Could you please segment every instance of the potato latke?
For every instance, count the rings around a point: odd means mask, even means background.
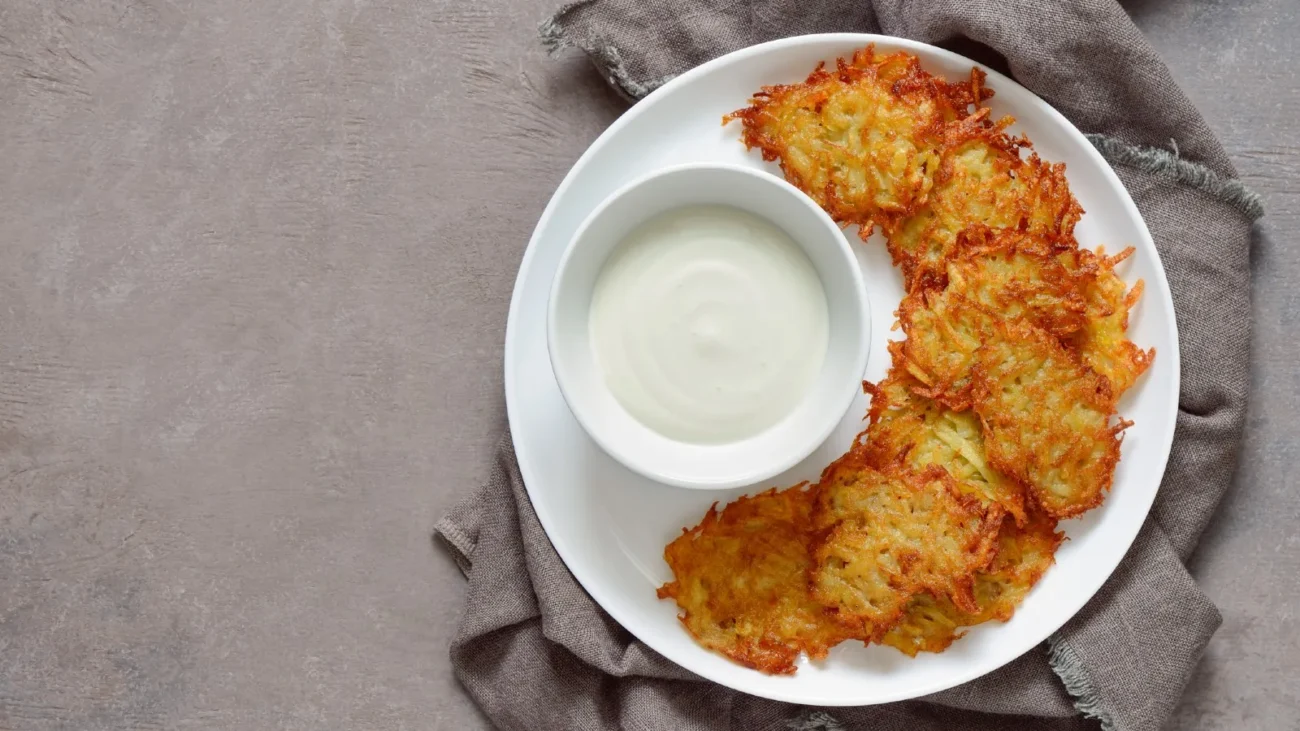
[[[736,119],[743,123],[742,139],[748,147],[760,149],[765,160],[779,160],[787,179],[814,199],[840,224],[859,224],[864,239],[876,223],[889,230],[924,201],[933,183],[951,122],[966,115],[966,108],[989,95],[981,86],[982,72],[975,71],[971,83],[951,84],[922,70],[916,57],[903,53],[878,55],[868,46],[848,60],[840,59],[833,70],[820,65],[801,83],[765,87],[751,98],[751,105],[724,118],[724,124]]]
[[[916,392],[925,386],[897,364],[885,380],[874,386],[867,385],[871,394],[870,425],[854,448],[863,454],[868,463],[881,467],[898,464],[920,471],[933,465],[944,467],[962,490],[998,504],[1020,524],[1026,519],[1024,494],[1019,485],[1002,474],[989,463],[985,455],[982,429],[977,416],[972,411],[956,412]]]
[[[1111,483],[1120,451],[1120,434],[1128,422],[1112,422],[1116,403],[1108,380],[1083,364],[1080,359],[1047,332],[1025,322],[999,322],[994,335],[978,352],[973,375],[972,403],[984,426],[985,452],[993,466],[1024,484],[1044,511],[1057,518],[1072,517],[1100,504]]]
[[[1091,334],[1089,299],[1100,288],[1098,266],[1066,266],[1061,260],[1097,259],[1044,236],[1017,232],[992,233],[979,226],[964,233],[948,258],[941,286],[937,278],[907,294],[899,308],[900,322],[907,336],[901,355],[908,370],[925,385],[922,392],[957,410],[969,407],[970,371],[977,349],[996,335],[995,323],[1006,321],[1027,321],[1061,338],[1085,337],[1097,348],[1099,357],[1110,357],[1114,342],[1103,342]],[[1102,334],[1113,335],[1115,328],[1107,328]]]
[[[774,489],[730,503],[719,513],[715,503],[700,524],[686,531],[665,548],[665,558],[676,578],[658,590],[659,598],[673,597],[683,611],[682,622],[697,641],[749,667],[775,674],[794,673],[794,661],[802,651],[815,658],[824,657],[828,649],[849,636],[845,629],[833,619],[828,609],[810,598],[807,576],[812,567],[810,517],[814,493],[798,486],[778,492]]]
[[[948,598],[957,606],[977,612],[974,596],[974,573],[992,561],[996,537],[1003,515],[1001,507],[964,494],[944,469],[933,467],[921,472],[901,469],[876,470],[849,456],[825,475],[819,486],[813,528],[827,533],[815,551],[816,565],[811,574],[813,597],[835,610],[840,620],[852,628],[855,637],[876,641],[898,617],[912,596],[924,591]]]
[[[945,267],[962,233],[973,226],[1027,232],[1054,238],[1070,238],[1082,211],[1065,184],[1064,165],[1048,165],[1034,154],[1022,159],[1019,149],[1028,143],[1010,140],[995,127],[983,131],[980,136],[944,152],[929,200],[886,235],[892,259],[902,269],[906,289],[942,282]],[[1004,119],[999,126],[1012,120]]]
[[[962,635],[961,629],[993,620],[1008,621],[1018,605],[1053,563],[1055,550],[1064,538],[1056,529],[1056,521],[1036,511],[1023,528],[1010,521],[1004,522],[997,543],[996,555],[988,568],[976,574],[974,593],[977,610],[972,612],[961,609],[945,597],[927,593],[915,597],[900,620],[880,640],[912,657],[921,652],[941,652]]]
[[[1149,367],[1155,354],[1127,340],[1128,317],[1142,295],[1142,281],[1129,288],[1114,270],[1133,250],[1111,256],[1079,248],[1073,231],[1083,212],[1067,185],[1064,166],[1041,161],[1028,140],[1007,134],[1012,119],[990,120],[983,72],[973,68],[969,81],[950,83],[924,72],[915,58],[905,53],[878,55],[870,46],[830,69],[820,66],[802,83],[763,88],[747,107],[723,118],[743,122],[742,138],[844,225],[857,224],[864,241],[878,224],[907,291],[897,314],[906,339],[889,344],[893,367],[879,384],[863,384],[871,399],[868,425],[845,455],[827,467],[816,484],[740,498],[719,513],[716,508],[664,550],[675,578],[658,592],[677,601],[686,627],[700,643],[753,668],[772,673],[793,673],[800,652],[821,659],[834,644],[849,639],[889,645],[908,655],[945,650],[972,625],[1009,618],[1050,566],[1063,537],[1056,523],[1100,505],[1112,483],[1126,422],[1116,412],[1117,400]]]
[[[1087,315],[1083,327],[1067,341],[1078,351],[1089,366],[1109,380],[1116,397],[1124,394],[1151,364],[1155,355],[1154,349],[1143,350],[1127,339],[1126,334],[1130,312],[1140,298],[1145,286],[1140,279],[1130,290],[1114,272],[1115,266],[1130,256],[1134,250],[1130,247],[1114,257],[1109,257],[1083,249],[1078,249],[1061,254],[1061,260],[1077,274],[1087,278],[1082,290],[1085,298]]]

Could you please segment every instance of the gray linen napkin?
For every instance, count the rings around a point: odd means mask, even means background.
[[[982,679],[917,701],[864,708],[814,709],[757,699],[708,683],[659,656],[610,619],[581,589],[555,553],[534,515],[507,438],[491,477],[435,527],[469,578],[467,605],[450,654],[457,676],[491,720],[503,729],[784,729],[1073,728],[1095,726],[1126,731],[1162,727],[1221,617],[1183,567],[1232,475],[1246,407],[1248,368],[1251,222],[1263,213],[1258,198],[1241,186],[1221,146],[1121,8],[1112,0],[1072,0],[1055,4],[1001,0],[705,0],[584,0],[565,7],[542,26],[543,40],[556,49],[576,45],[626,96],[637,98],[697,63],[763,40],[811,32],[858,31],[895,35],[948,46],[1003,69],[1059,109],[1086,133],[1118,172],[1148,223],[1169,275],[1180,329],[1182,388],[1174,448],[1152,514],[1125,559],[1096,597],[1042,647]]]

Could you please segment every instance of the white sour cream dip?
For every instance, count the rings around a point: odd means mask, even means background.
[[[828,305],[819,275],[801,248],[780,228],[758,216],[729,206],[691,206],[665,212],[636,227],[616,248],[597,277],[590,311],[589,334],[596,360],[613,395],[635,419],[670,439],[710,445],[736,441],[758,434],[786,417],[811,389],[826,357],[828,337]]]

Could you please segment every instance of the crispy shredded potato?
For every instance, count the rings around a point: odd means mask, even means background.
[[[813,525],[826,535],[815,551],[816,566],[812,573],[813,597],[834,609],[857,638],[876,640],[897,620],[913,595],[926,591],[950,598],[955,605],[975,612],[974,573],[988,565],[993,557],[997,533],[1004,515],[1001,507],[964,494],[945,471],[935,467],[919,473],[900,469],[881,471],[866,466],[852,455],[828,471],[819,487]]]
[[[996,322],[1023,319],[1063,338],[1088,328],[1086,290],[1093,278],[1076,275],[1059,261],[1061,245],[1045,237],[1020,233],[991,234],[986,228],[963,236],[946,264],[946,285],[922,287],[910,292],[899,307],[900,322],[907,336],[902,353],[908,368],[925,386],[922,392],[959,411],[969,407],[970,371],[977,349],[994,335]]]
[[[881,468],[898,463],[917,471],[933,466],[941,466],[954,478],[963,491],[998,504],[1020,524],[1026,520],[1024,493],[1018,483],[1007,478],[989,464],[984,453],[982,428],[976,415],[971,411],[957,412],[917,393],[924,386],[905,370],[896,365],[885,379],[876,385],[865,384],[871,395],[870,424],[855,447],[863,452],[868,462]]]
[[[1068,340],[1089,366],[1109,380],[1117,398],[1128,390],[1142,373],[1149,368],[1155,356],[1155,348],[1143,350],[1126,338],[1129,314],[1140,298],[1145,285],[1140,279],[1130,291],[1114,271],[1116,265],[1129,257],[1135,250],[1131,246],[1112,258],[1081,248],[1061,254],[1061,261],[1084,282],[1082,289],[1086,302],[1087,316],[1083,327]]]
[[[1091,280],[1083,280],[1058,259],[1062,251],[1073,251],[1073,242],[1020,232],[998,232],[978,226],[962,234],[953,255],[946,263],[946,292],[957,295],[987,312],[997,313],[999,319],[1025,319],[1060,337],[1067,337],[1087,326],[1088,306],[1084,293]]]
[[[786,179],[812,197],[841,225],[858,224],[864,240],[877,223],[887,230],[925,201],[940,163],[940,152],[955,132],[947,124],[968,115],[968,107],[992,95],[982,85],[983,73],[973,69],[969,83],[949,83],[922,70],[916,57],[902,52],[878,55],[870,45],[847,60],[839,58],[833,70],[820,65],[801,83],[765,87],[753,96],[750,106],[724,117],[724,124],[737,119],[743,123],[742,139],[748,148],[758,148],[766,161],[779,160]]]
[[[1004,522],[998,538],[996,556],[988,568],[976,575],[974,593],[978,611],[968,612],[959,608],[946,598],[927,593],[915,596],[901,619],[880,640],[910,656],[923,652],[941,652],[963,635],[961,628],[996,620],[1005,622],[1013,616],[1016,608],[1054,562],[1054,553],[1064,537],[1056,528],[1055,520],[1035,511],[1025,525],[1019,526],[1011,521]]]
[[[970,407],[971,373],[976,353],[986,340],[997,315],[968,304],[958,295],[935,289],[919,289],[905,297],[898,312],[901,325],[907,336],[901,349],[903,364],[912,376],[923,384],[920,392],[954,410],[964,410]]]
[[[974,226],[1021,231],[1072,242],[1074,227],[1083,211],[1068,189],[1063,164],[1046,164],[1034,154],[1022,159],[1020,149],[1028,142],[1008,139],[1002,130],[1014,120],[1006,118],[979,132],[977,137],[944,152],[928,201],[887,233],[889,249],[896,265],[902,269],[906,288],[910,291],[922,286],[943,285],[945,266],[963,232]]]
[[[1110,486],[1120,451],[1120,435],[1129,422],[1112,423],[1116,403],[1108,380],[1091,370],[1047,332],[1024,322],[998,322],[995,335],[978,352],[973,374],[972,403],[985,427],[985,451],[992,465],[1026,485],[1038,504],[1051,516],[1066,519],[1099,505]]]
[[[821,604],[813,601],[809,593],[809,572],[812,567],[810,517],[813,493],[799,486],[778,492],[773,489],[752,497],[742,497],[719,512],[715,503],[699,525],[686,531],[666,547],[664,556],[675,578],[657,591],[660,598],[673,598],[682,611],[680,620],[697,641],[743,665],[769,673],[792,674],[801,651],[816,659],[825,656],[829,648],[850,636]]]

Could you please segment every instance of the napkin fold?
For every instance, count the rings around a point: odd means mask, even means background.
[[[1163,727],[1221,617],[1183,566],[1231,480],[1246,410],[1250,319],[1250,224],[1263,213],[1259,198],[1241,185],[1221,145],[1125,13],[1114,0],[1070,0],[1050,4],[1019,0],[582,0],[566,6],[541,26],[542,40],[555,50],[574,46],[587,54],[606,79],[629,98],[639,98],[683,71],[723,53],[774,38],[817,32],[870,32],[911,38],[951,48],[1004,71],[1053,105],[1082,130],[1116,170],[1147,222],[1166,268],[1177,315],[1182,362],[1180,403],[1173,450],[1151,514],[1119,568],[1087,606],[1041,647],[971,683],[911,702],[858,708],[809,708],[754,698],[705,681],[658,655],[609,618],[578,585],[550,544],[529,502],[508,436],[488,480],[439,522],[435,530],[469,579],[465,613],[450,649],[458,679],[491,720],[501,729],[734,729],[755,730],[1088,728],[1130,731]]]

